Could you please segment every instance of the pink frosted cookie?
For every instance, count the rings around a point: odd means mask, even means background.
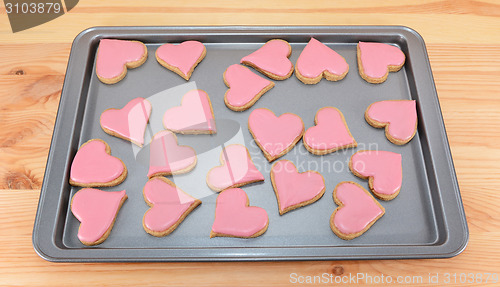
[[[205,91],[199,90],[191,90],[184,95],[182,99],[181,106],[171,108],[166,111],[163,118],[163,124],[166,130],[170,130],[176,133],[187,134],[212,134],[216,133],[216,128],[213,110],[209,96]]]
[[[283,114],[279,117],[275,116],[273,112],[264,108],[256,109],[250,114],[248,121],[248,127],[257,144],[261,149],[268,160],[270,162],[282,156],[291,150],[300,139],[304,133],[304,125],[300,117],[294,114],[288,113]]]
[[[393,143],[399,145],[403,145],[409,142],[414,136],[417,130],[417,123],[416,100],[388,100],[386,101],[376,102],[370,105],[365,112],[365,119],[370,125],[376,128],[385,128],[385,136]]]
[[[280,216],[289,211],[314,203],[322,197],[325,191],[325,184],[323,176],[319,173],[315,171],[308,171],[301,173],[299,173],[293,163],[287,160],[280,160],[273,165],[271,171],[271,180],[278,202]]]
[[[99,45],[97,52],[96,69],[97,77],[104,83],[109,84],[113,84],[118,82],[124,78],[127,72],[127,68],[136,68],[143,64],[147,58],[147,47],[142,42],[136,41],[117,40],[111,39],[101,39]]]
[[[265,180],[263,176],[255,166],[248,151],[245,146],[237,144],[233,144],[225,147],[221,153],[220,158],[221,165],[210,169],[206,178],[207,185],[213,190],[218,192],[230,188],[238,187],[255,182],[261,181]]]
[[[387,78],[389,72],[397,72],[402,68],[405,62],[405,54],[398,47],[382,43],[359,42],[357,46],[357,55],[359,72],[362,78],[371,83],[383,83]]]
[[[111,156],[111,151],[109,145],[101,139],[92,139],[83,144],[77,152],[72,162],[69,181],[71,185],[85,187],[105,187],[117,185],[124,181],[127,176],[127,168],[121,159]]]
[[[306,84],[317,84],[323,77],[330,81],[335,81],[342,80],[347,74],[349,70],[349,66],[344,58],[336,52],[314,38],[311,39],[300,55],[296,63],[295,70],[295,74],[299,80]]]
[[[292,53],[291,47],[286,41],[279,39],[274,39],[269,41],[256,51],[247,56],[243,57],[240,62],[241,63],[252,67],[272,79],[279,80],[284,80],[290,77],[293,72],[293,64],[288,58]]]
[[[255,74],[247,68],[237,64],[235,64],[228,67],[224,73],[223,77],[225,83],[229,89],[225,93],[224,101],[227,107],[234,111],[243,111],[249,108],[265,93],[269,90],[274,87],[274,83]]]
[[[333,213],[330,219],[330,226],[332,230],[336,235],[345,240],[350,240],[360,236],[365,232],[380,218],[384,215],[385,210],[370,194],[370,193],[358,184],[353,182],[345,181],[338,184],[335,188],[333,194],[334,201],[338,206]]]
[[[91,246],[99,244],[106,240],[110,233],[114,224],[118,212],[127,198],[125,190],[119,191],[106,191],[90,188],[83,188],[74,195],[71,201],[71,210],[73,214],[81,223],[78,232],[78,238],[83,244]]]
[[[216,203],[215,218],[210,236],[211,238],[216,237],[227,237],[248,238],[252,238],[260,236],[267,230],[269,222],[267,212],[262,208],[253,206],[249,206],[249,200],[247,195],[241,188],[233,188],[222,191],[218,196]]]
[[[197,162],[197,158],[194,149],[188,146],[178,145],[176,135],[170,131],[165,130],[155,134],[150,144],[150,161],[148,175],[149,179],[155,176],[165,176],[175,174],[179,174],[188,172],[194,168]]]
[[[203,60],[206,55],[206,48],[201,42],[195,41],[186,41],[176,45],[172,44],[165,44],[159,47],[156,51],[156,58],[159,63],[166,68],[176,73],[186,80],[189,80],[196,66]]]
[[[148,123],[152,108],[150,103],[143,98],[139,98],[132,99],[123,109],[107,109],[101,114],[100,121],[101,128],[108,134],[130,141],[138,146],[142,147],[144,143],[144,135],[147,124]]]
[[[315,125],[307,130],[304,135],[303,140],[304,145],[308,151],[316,155],[322,155],[334,152],[341,149],[356,147],[357,143],[351,134],[346,123],[343,115],[337,108],[331,107],[323,107],[316,113],[315,120]]]
[[[143,217],[143,227],[147,233],[157,237],[162,237],[167,235],[174,231],[178,226],[197,206],[201,204],[201,201],[192,197],[180,189],[171,181],[163,177],[154,177],[147,182],[143,189],[143,193],[145,201],[150,207]]]
[[[357,176],[364,179],[369,179],[369,187],[376,197],[383,200],[390,200],[396,197],[399,193],[402,183],[402,159],[401,154],[385,151],[357,151],[351,158],[349,164],[350,170]]]

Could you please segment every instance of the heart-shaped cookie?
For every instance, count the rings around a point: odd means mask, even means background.
[[[189,80],[196,66],[203,60],[206,55],[206,48],[201,42],[195,41],[186,41],[176,45],[172,44],[165,44],[159,47],[156,51],[156,58],[159,63],[166,68],[176,73],[186,80]]]
[[[370,194],[370,193],[358,184],[353,182],[346,181],[338,184],[335,188],[333,194],[334,201],[338,206],[330,218],[330,226],[332,230],[336,235],[345,240],[350,240],[361,235],[369,229],[378,219],[384,215],[385,210]]]
[[[249,206],[249,200],[247,195],[241,188],[232,188],[223,191],[218,195],[216,203],[215,218],[210,236],[211,238],[219,236],[224,237],[252,238],[260,236],[267,230],[269,222],[267,212],[262,208],[253,206]]]
[[[282,156],[291,150],[300,139],[304,132],[304,125],[300,117],[294,114],[286,113],[278,117],[271,111],[264,108],[256,109],[250,114],[248,121],[248,127],[250,132],[254,138],[256,143],[261,149],[268,160],[270,162]]]
[[[292,53],[291,47],[286,41],[279,39],[274,39],[269,41],[256,51],[247,56],[243,57],[240,62],[241,63],[252,67],[270,78],[277,80],[283,80],[289,78],[293,72],[293,64],[288,58]]]
[[[106,240],[110,233],[119,210],[127,198],[126,191],[106,191],[90,188],[85,188],[78,191],[73,197],[71,203],[71,210],[74,215],[81,223],[78,232],[78,237],[81,242],[86,245],[96,245],[101,243]]]
[[[197,158],[194,149],[188,146],[178,145],[176,135],[170,131],[165,130],[155,134],[149,146],[150,148],[150,161],[148,175],[149,179],[155,176],[163,176],[175,174],[179,174],[188,172],[194,168],[197,162]]]
[[[309,152],[318,155],[322,155],[337,151],[338,150],[347,148],[356,147],[357,143],[351,134],[346,123],[343,115],[337,108],[331,107],[323,107],[316,113],[315,120],[315,125],[307,130],[304,135],[303,140],[304,145]]]
[[[405,62],[405,54],[398,47],[382,43],[359,42],[357,48],[357,57],[360,76],[368,82],[373,83],[381,83],[386,81],[389,72],[397,72],[402,68]]]
[[[238,187],[255,182],[261,181],[265,180],[263,176],[255,166],[248,151],[245,146],[237,144],[233,144],[224,148],[220,156],[221,165],[213,168],[207,173],[206,181],[208,186],[213,190],[218,192],[228,188]]]
[[[85,187],[104,187],[117,185],[124,181],[127,175],[127,170],[125,165],[121,159],[114,157],[110,155],[111,151],[109,145],[101,139],[92,139],[82,145],[74,157],[71,167],[69,181],[71,185]]]
[[[163,124],[165,128],[174,132],[184,134],[212,134],[216,133],[216,128],[214,115],[210,99],[207,93],[202,90],[191,90],[184,95],[181,102],[181,106],[171,108],[166,111],[163,118]]]
[[[384,101],[376,102],[370,105],[365,112],[365,119],[370,125],[376,128],[385,128],[385,136],[393,143],[399,145],[403,145],[409,142],[414,136],[417,130],[417,122],[416,100],[388,100]]]
[[[402,183],[402,158],[401,154],[385,151],[368,150],[364,151],[359,151],[352,155],[349,164],[350,170],[357,176],[364,179],[369,178],[369,187],[376,197],[383,200],[390,200],[396,197],[400,191]]]
[[[225,93],[224,101],[227,107],[234,111],[243,111],[249,108],[265,93],[269,90],[274,87],[274,83],[255,74],[247,68],[237,64],[235,64],[228,67],[224,73],[223,77],[225,83],[229,89]]]
[[[97,53],[96,70],[97,77],[104,83],[109,84],[113,84],[118,82],[124,78],[127,72],[127,68],[136,68],[143,64],[147,58],[147,47],[142,42],[110,39],[101,39]]]
[[[280,160],[273,165],[271,171],[271,180],[278,202],[280,216],[287,212],[313,203],[322,197],[325,191],[325,184],[323,176],[319,173],[315,171],[308,171],[301,173],[298,172],[294,164],[287,160]]]
[[[150,103],[143,98],[135,98],[128,103],[121,109],[107,109],[101,114],[100,121],[100,125],[105,132],[109,134],[129,141],[141,147],[144,143],[144,134],[151,112],[152,107]]]
[[[295,70],[295,74],[299,80],[306,84],[317,84],[323,77],[330,81],[336,81],[341,80],[348,74],[349,66],[344,58],[336,52],[314,38],[311,39],[300,55],[296,63]]]
[[[143,189],[144,198],[150,209],[144,214],[143,221],[143,227],[146,232],[154,236],[161,237],[165,236],[173,232],[189,213],[194,210],[197,206],[201,204],[201,201],[192,197],[180,189],[171,181],[163,177],[154,177],[147,182]]]

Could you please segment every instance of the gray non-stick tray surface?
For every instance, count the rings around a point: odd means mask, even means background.
[[[103,27],[87,29],[77,36],[72,46],[33,232],[33,245],[40,256],[51,261],[95,262],[100,261],[217,261],[439,258],[456,256],[465,248],[468,240],[468,229],[432,74],[423,39],[414,30],[404,27],[355,26],[351,27]],[[99,125],[99,116],[107,108],[121,108],[134,97],[145,97],[153,104],[153,110],[147,130],[146,143],[155,132],[162,130],[161,119],[166,108],[179,105],[183,94],[194,88],[205,90],[211,98],[218,131],[216,135],[178,135],[179,143],[192,146],[197,151],[198,163],[194,170],[186,174],[170,177],[183,190],[201,199],[203,203],[189,215],[172,234],[162,238],[153,237],[143,230],[142,218],[148,208],[143,198],[142,189],[147,180],[149,153],[147,145],[141,149],[121,139],[106,134]],[[310,168],[321,172],[326,182],[326,193],[315,203],[280,216],[269,173],[271,166],[253,141],[247,127],[248,115],[256,108],[269,108],[277,115],[287,112],[295,113],[303,119],[306,129],[313,126],[317,110],[325,106],[333,106],[342,111],[352,134],[358,143],[358,148],[338,151],[324,156],[316,156],[307,152],[301,141],[283,158],[293,161],[302,172]],[[312,36],[342,54],[351,68],[345,79],[335,82],[323,80],[315,85],[303,85],[295,76],[283,81],[275,81],[275,87],[268,92],[249,110],[235,113],[225,106],[223,98],[227,89],[222,77],[226,68],[260,47],[268,40],[277,38],[287,40],[292,46],[291,62],[295,63],[302,50]],[[128,178],[121,184],[104,190],[127,190],[128,198],[118,215],[110,236],[105,242],[94,247],[84,246],[77,238],[79,223],[70,211],[69,204],[72,197],[80,188],[69,186],[68,179],[71,162],[80,145],[93,138],[103,139],[110,145],[112,154],[122,159],[128,168]],[[356,177],[349,170],[347,164],[352,153],[364,149],[377,149],[401,153],[403,158],[403,184],[399,196],[391,201],[381,202],[387,213],[363,235],[351,241],[340,240],[330,229],[329,219],[336,206],[332,198],[333,189],[340,181],[354,181],[368,189],[367,181]],[[265,182],[244,186],[251,204],[265,209],[269,216],[269,229],[260,237],[249,239],[227,238],[209,238],[213,221],[217,194],[209,189],[205,181],[207,171],[218,164],[222,147],[234,143],[246,144],[256,165],[265,176]],[[392,99],[415,99],[419,117],[418,132],[411,142],[401,147],[387,141],[383,129],[376,129],[365,123],[364,110],[373,102]],[[148,60],[142,66],[129,70],[125,78],[117,84],[107,85],[100,82],[95,73],[95,58],[99,40],[105,38],[141,40],[148,47]],[[389,74],[387,81],[381,84],[369,84],[359,76],[356,57],[357,41],[374,41],[398,45],[408,58],[401,71]],[[196,68],[189,82],[158,64],[154,56],[156,48],[165,43],[178,43],[187,40],[199,40],[207,47],[207,56]]]

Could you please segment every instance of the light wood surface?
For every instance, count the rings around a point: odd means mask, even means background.
[[[314,276],[330,273],[344,276],[361,272],[373,276],[423,276],[423,283],[411,286],[466,286],[459,281],[460,273],[500,273],[500,10],[500,2],[493,0],[467,1],[267,1],[116,1],[82,0],[71,12],[50,22],[25,31],[13,34],[10,29],[5,9],[0,7],[0,257],[0,285],[68,286],[112,286],[164,285],[289,286],[291,273]],[[31,233],[57,108],[72,40],[81,31],[91,26],[114,25],[269,25],[404,25],[416,29],[426,41],[470,230],[470,243],[461,255],[450,259],[420,260],[223,263],[74,264],[46,262],[35,254],[31,241]],[[428,284],[428,273],[440,273],[440,284]],[[443,284],[445,273],[457,274],[457,283]],[[491,283],[484,286],[499,286]]]

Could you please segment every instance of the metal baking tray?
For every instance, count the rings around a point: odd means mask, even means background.
[[[75,38],[72,46],[48,159],[33,232],[33,244],[37,253],[46,260],[72,262],[125,261],[233,261],[439,258],[456,256],[468,243],[468,230],[442,116],[424,41],[418,33],[408,27],[386,26],[309,27],[233,27],[98,27],[85,30]],[[126,141],[106,134],[99,125],[99,116],[105,109],[122,107],[134,97],[144,97],[152,102],[153,110],[147,131],[146,143],[154,132],[162,130],[161,118],[167,107],[179,105],[182,94],[194,88],[205,90],[211,98],[218,131],[217,135],[178,135],[179,143],[192,146],[198,154],[198,163],[194,170],[186,174],[170,177],[180,188],[203,201],[171,235],[161,238],[152,237],[143,230],[142,219],[148,207],[143,198],[142,189],[147,180],[149,153],[147,147],[140,149]],[[279,115],[286,112],[295,113],[303,119],[306,128],[312,127],[317,109],[332,105],[343,112],[351,132],[358,143],[358,148],[338,151],[322,157],[308,153],[301,142],[282,158],[293,161],[301,172],[311,168],[321,172],[326,182],[326,193],[315,203],[280,216],[269,173],[271,166],[253,141],[247,127],[247,119],[253,109],[265,107]],[[292,46],[291,60],[294,64],[310,37],[314,37],[335,50],[345,58],[351,68],[346,78],[337,82],[323,80],[315,85],[303,85],[295,76],[283,81],[275,81],[276,86],[264,95],[251,109],[244,112],[233,112],[225,106],[223,98],[227,89],[222,78],[224,70],[269,40],[277,38],[287,40]],[[68,185],[69,168],[78,146],[93,138],[103,139],[110,145],[112,154],[122,159],[128,167],[128,178],[120,185],[104,190],[127,190],[128,198],[119,213],[111,234],[105,242],[95,247],[83,246],[76,237],[79,223],[69,209],[70,199],[79,188]],[[336,207],[332,198],[333,189],[340,181],[354,181],[368,189],[368,182],[352,175],[346,164],[356,150],[376,148],[401,153],[403,157],[403,184],[399,196],[394,200],[382,203],[387,213],[360,237],[346,242],[334,235],[329,226],[330,216]],[[251,239],[225,238],[209,238],[214,216],[216,194],[208,188],[204,178],[208,170],[218,164],[222,147],[232,143],[246,144],[257,166],[265,176],[265,182],[242,187],[248,193],[250,204],[264,208],[269,216],[269,229],[263,236]],[[403,146],[394,145],[387,140],[382,129],[375,129],[365,122],[364,111],[372,102],[391,99],[417,99],[418,119],[418,132],[411,142]],[[94,66],[97,47],[101,38],[130,39],[144,42],[148,49],[148,61],[138,68],[130,69],[122,81],[113,85],[103,84],[97,79]],[[401,71],[389,74],[386,83],[376,85],[367,83],[359,76],[356,59],[356,45],[359,41],[385,42],[400,47],[408,58]],[[199,40],[207,47],[207,56],[196,68],[189,82],[158,64],[154,56],[156,48],[165,43],[178,43],[187,40]]]

